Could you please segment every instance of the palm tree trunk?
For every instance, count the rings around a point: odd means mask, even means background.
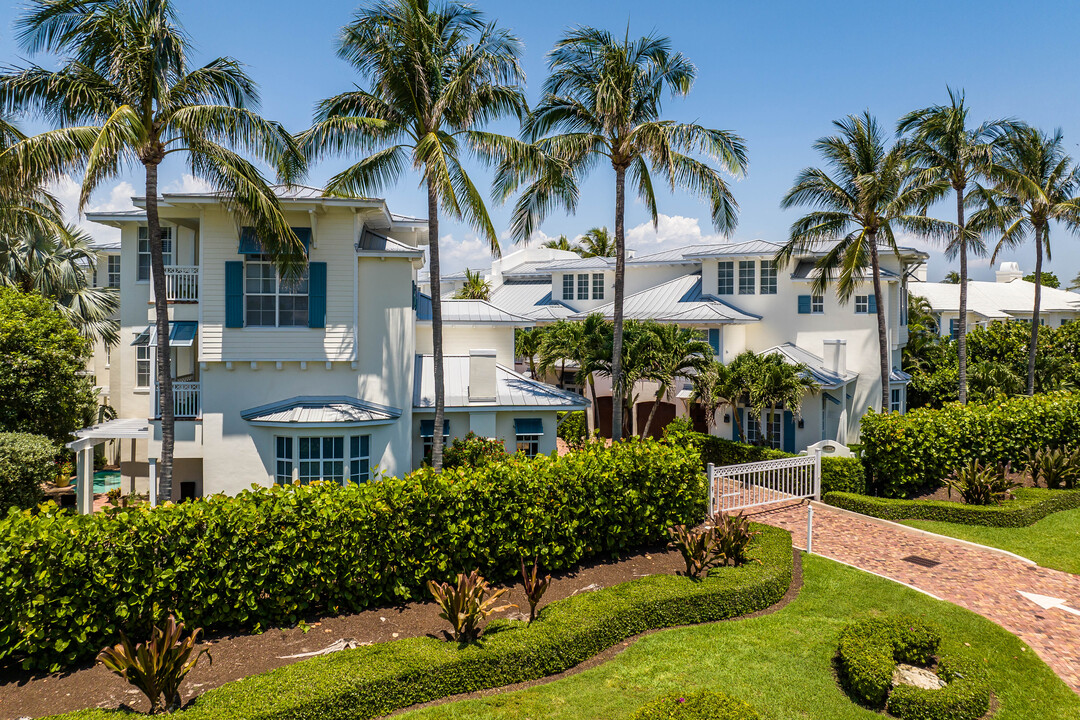
[[[963,199],[963,188],[957,188],[958,243],[960,267],[960,288],[958,330],[958,398],[960,403],[967,404],[967,349],[966,338],[968,287],[968,271],[967,240],[964,236],[965,230],[965,219]]]
[[[1027,383],[1027,395],[1033,395],[1035,391],[1035,369],[1040,318],[1043,250],[1043,225],[1038,225],[1035,229],[1035,244],[1036,254],[1034,302],[1028,360]]]
[[[870,233],[869,239],[873,284],[875,295],[878,332],[881,391],[881,412],[887,412],[889,407],[889,384],[890,370],[889,353],[885,312],[885,301],[882,291],[878,248],[876,240],[876,233]]]
[[[592,373],[589,373],[587,380],[590,392],[591,405],[587,416],[591,422],[587,422],[587,428],[590,435],[597,429],[599,417],[598,413],[597,402],[594,379]]]
[[[616,442],[622,439],[624,391],[622,375],[623,325],[623,313],[625,282],[625,248],[624,225],[625,203],[625,167],[616,167],[615,239],[616,245],[616,265],[615,274],[613,348],[612,367],[612,440]]]
[[[732,403],[731,408],[733,421],[735,425],[740,442],[745,442],[745,435],[739,417],[738,409],[736,405]]]
[[[667,392],[667,388],[662,384],[661,384],[655,396],[653,405],[648,416],[640,437],[643,438],[647,437],[662,397]]]
[[[160,221],[158,207],[158,165],[160,157],[144,161],[145,170],[147,229],[150,248],[151,273],[155,302],[155,321],[157,332],[157,393],[160,405],[152,411],[160,416],[161,430],[161,441],[160,456],[157,470],[158,496],[159,502],[172,500],[173,461],[175,437],[175,419],[169,331],[169,317]]]
[[[430,262],[429,273],[431,288],[434,380],[435,388],[435,414],[433,432],[431,461],[433,469],[437,472],[441,470],[443,456],[444,394],[443,329],[441,309],[441,287],[438,224],[438,200],[433,182],[429,177],[427,181]]]

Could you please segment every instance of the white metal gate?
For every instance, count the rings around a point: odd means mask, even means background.
[[[727,466],[717,467],[712,464],[707,464],[707,475],[709,479],[709,515],[793,500],[810,498],[820,499],[821,458],[819,451],[808,455]]]

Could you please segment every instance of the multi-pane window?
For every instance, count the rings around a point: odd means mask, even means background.
[[[120,255],[109,255],[107,258],[106,286],[110,288],[120,288]]]
[[[746,433],[747,441],[752,444],[760,444],[765,442],[760,416],[755,412],[749,411],[746,418]],[[778,449],[782,446],[782,421],[779,413],[773,413],[768,417],[769,443],[771,447]]]
[[[589,295],[590,281],[589,274],[577,274],[577,300],[585,300],[589,299]]]
[[[539,452],[540,435],[528,434],[516,434],[516,451],[524,454],[528,457],[535,457]]]
[[[592,300],[603,300],[605,296],[604,275],[603,273],[594,273],[592,276]]]
[[[756,285],[755,278],[755,261],[739,261],[739,295],[754,294]]]
[[[308,273],[306,269],[300,277],[294,280],[282,279],[275,265],[264,256],[253,254],[245,264],[245,324],[249,327],[306,327],[308,323]]]
[[[147,388],[150,386],[151,374],[151,350],[149,345],[136,345],[136,388]]]
[[[424,462],[429,462],[433,448],[434,428],[434,420],[421,420],[420,432],[422,444],[422,449]],[[443,445],[444,449],[449,444],[450,436],[450,422],[444,417],[443,428]]]
[[[733,261],[722,261],[718,263],[718,295],[730,295],[734,293],[734,265]]]
[[[820,295],[813,295],[811,298],[811,314],[820,314],[824,313],[824,296]]]
[[[890,411],[901,413],[903,412],[903,392],[901,388],[892,388],[890,391]]]
[[[357,483],[366,482],[371,479],[370,464],[370,435],[350,436],[350,480]]]
[[[301,485],[318,480],[342,482],[344,478],[344,437],[299,437],[299,469],[298,478]]]
[[[877,309],[874,295],[855,295],[855,312],[859,314],[876,313]]]
[[[275,483],[284,485],[292,483],[294,463],[292,437],[275,437]]]
[[[343,437],[304,437],[296,438],[279,436],[275,438],[275,482],[282,484],[292,483],[294,479],[303,484],[321,480],[344,483],[346,479],[346,458],[344,453],[347,442],[349,451],[347,479],[353,482],[365,482],[371,479],[370,454],[370,435]],[[298,451],[298,457],[293,453]]]
[[[141,225],[138,229],[138,271],[137,280],[146,281],[150,279],[151,255],[148,228]],[[173,266],[173,228],[169,225],[161,228],[163,262],[165,266]]]
[[[569,300],[574,298],[574,275],[569,273],[568,273],[563,275],[563,289],[562,296],[564,300]]]
[[[776,262],[769,260],[762,260],[760,263],[760,294],[765,295],[777,294],[777,271]]]

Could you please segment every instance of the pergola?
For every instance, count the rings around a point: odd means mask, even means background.
[[[149,439],[150,435],[149,421],[141,419],[128,418],[114,420],[82,429],[75,432],[76,439],[66,446],[76,453],[77,499],[77,509],[80,514],[89,514],[93,513],[94,447],[110,440],[137,439]],[[149,459],[149,485],[152,504],[156,499],[156,464],[154,459]]]

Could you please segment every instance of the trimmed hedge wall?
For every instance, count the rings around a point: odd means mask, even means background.
[[[854,457],[823,457],[821,461],[821,489],[822,495],[833,492],[866,493],[866,484],[863,466],[859,459]]]
[[[631,720],[762,720],[762,716],[750,705],[729,695],[707,691],[700,691],[682,696],[674,694],[663,696],[642,707],[632,716]]]
[[[177,716],[183,720],[295,720],[358,720],[375,717],[424,701],[546,677],[568,669],[633,635],[653,629],[721,620],[767,608],[782,599],[791,582],[793,561],[790,534],[777,528],[754,525],[760,532],[748,552],[755,561],[737,568],[717,568],[701,581],[673,575],[653,575],[544,606],[536,622],[496,620],[487,627],[482,641],[465,646],[424,637],[383,643],[309,659],[208,691]],[[61,716],[70,720],[95,720],[118,717],[118,711],[88,710]]]
[[[887,497],[908,497],[920,489],[937,487],[952,470],[974,460],[993,463],[1010,462],[1014,468],[1025,467],[1030,448],[1080,446],[1080,393],[1054,393],[1030,397],[1022,396],[987,404],[950,404],[940,409],[917,409],[907,413],[866,413],[861,422],[862,461],[867,472],[869,485],[875,493]]]
[[[59,450],[47,436],[24,433],[0,433],[0,514],[11,508],[34,508],[44,497],[43,484],[55,478],[58,469],[54,462]]]
[[[476,468],[447,470],[438,475],[426,468],[404,478],[343,487],[330,483],[253,489],[232,498],[218,496],[195,502],[158,507],[116,508],[83,517],[46,503],[39,514],[11,511],[0,523],[0,659],[23,661],[25,667],[54,668],[94,654],[122,630],[137,638],[147,635],[151,624],[172,612],[190,627],[234,631],[254,630],[271,625],[290,625],[317,614],[351,612],[426,598],[425,581],[451,579],[456,572],[478,568],[493,583],[515,579],[521,557],[538,557],[546,572],[571,568],[589,557],[613,557],[632,549],[666,541],[668,526],[700,523],[705,513],[704,479],[697,452],[652,441],[632,440],[607,448],[598,443],[564,457],[509,458]]]
[[[844,509],[879,518],[893,521],[914,520],[926,520],[995,527],[1023,527],[1031,525],[1052,513],[1080,507],[1080,490],[1051,490],[1039,488],[1019,488],[1013,491],[1016,499],[1005,501],[1001,506],[978,506],[946,501],[888,499],[841,492],[832,492],[822,497],[825,503]]]
[[[668,444],[696,449],[700,455],[703,466],[711,463],[718,466],[738,464],[773,459],[791,457],[791,454],[770,448],[737,442],[712,435],[689,430],[687,422],[673,421],[666,426],[663,439]]]

